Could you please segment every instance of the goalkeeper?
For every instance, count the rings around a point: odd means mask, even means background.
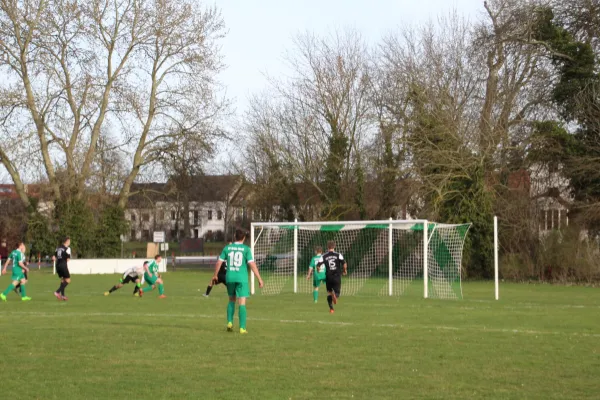
[[[135,282],[135,287],[133,293],[134,296],[139,295],[139,297],[142,297],[143,293],[141,286],[144,282],[144,269],[148,264],[147,260],[143,265],[143,267],[132,267],[126,270],[123,275],[118,284],[113,286],[109,291],[104,293],[105,296],[109,296],[113,292],[121,288],[126,284],[131,282]]]
[[[311,260],[306,280],[310,280],[312,274],[313,278],[313,297],[314,303],[318,302],[319,287],[322,283],[326,283],[326,278],[325,265],[323,264],[317,267],[317,265],[322,255],[323,250],[321,246],[317,246],[315,249],[315,255]]]

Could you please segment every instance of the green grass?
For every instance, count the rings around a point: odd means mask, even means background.
[[[353,399],[476,399],[561,399],[598,398],[600,366],[600,292],[595,288],[505,284],[501,286],[501,302],[492,301],[493,285],[486,283],[465,283],[463,301],[422,300],[417,296],[392,298],[372,296],[342,297],[334,315],[328,314],[324,295],[315,306],[310,295],[254,296],[249,303],[248,335],[225,332],[226,291],[220,285],[207,300],[201,296],[209,277],[206,273],[177,272],[165,274],[167,300],[157,300],[155,292],[140,299],[131,297],[131,284],[107,298],[101,294],[117,281],[117,276],[75,276],[67,291],[69,302],[57,302],[51,294],[57,285],[57,278],[34,270],[27,292],[34,300],[24,304],[11,292],[8,303],[0,304],[0,367],[4,374],[0,383],[1,398],[55,399],[161,398],[220,399],[305,399],[326,398]],[[0,277],[0,287],[8,285],[8,277]]]

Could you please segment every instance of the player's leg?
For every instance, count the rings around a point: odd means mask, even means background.
[[[62,300],[66,301],[68,299],[65,294],[66,287],[70,284],[71,280],[70,279],[70,274],[68,270],[65,271],[65,276],[63,286],[61,292]]]
[[[153,276],[154,277],[151,277],[145,273],[144,278],[148,286],[142,290],[145,292],[150,291],[155,287],[155,283],[157,278]]]
[[[134,281],[135,285],[134,288],[133,295],[136,296],[142,297],[143,293],[143,292],[140,291],[142,282],[140,278],[138,277],[136,277]]]
[[[237,283],[233,282],[233,283],[226,283],[229,299],[227,310],[227,331],[233,331],[233,321],[235,313],[235,306],[237,298],[236,293]]]
[[[332,280],[326,280],[326,288],[328,293],[327,300],[329,306],[330,312],[331,313],[335,312],[334,311],[334,306],[333,308],[334,300],[334,293],[333,289],[334,283]]]
[[[20,283],[21,290],[20,292],[22,301],[28,301],[32,299],[26,295],[26,289],[27,279],[23,276],[19,283]]]
[[[318,300],[319,287],[321,283],[321,280],[318,279],[314,279],[313,284],[313,298],[315,304],[316,302],[317,304]]]
[[[123,287],[125,282],[123,279],[124,278],[121,278],[118,284],[114,285],[109,291],[104,293],[105,296],[107,296],[114,292],[115,291]]]
[[[58,288],[54,293],[55,297],[59,300],[61,300],[62,296],[61,293],[63,288],[64,280],[63,272],[64,272],[62,267],[58,266],[56,268],[56,272],[58,276],[60,279],[60,284]]]
[[[166,296],[164,293],[164,283],[162,279],[163,278],[157,278],[156,281],[157,287],[158,285],[159,294],[159,298],[166,298]]]
[[[4,292],[0,293],[0,298],[2,301],[6,301],[6,297],[16,286],[19,282],[19,279],[12,279],[15,278],[13,274],[13,277],[11,277],[11,282]]]
[[[249,290],[249,286],[247,282],[238,283],[236,290],[236,297],[238,298],[239,310],[240,333],[244,334],[247,333],[246,326],[247,317],[246,302],[246,298],[250,296]]]
[[[214,285],[212,278],[209,284],[206,289],[206,291],[203,296],[206,297],[208,297],[209,296],[212,289]]]

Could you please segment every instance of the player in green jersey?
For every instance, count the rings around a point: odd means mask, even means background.
[[[318,262],[321,257],[323,250],[321,246],[317,246],[315,249],[315,255],[311,260],[309,267],[308,273],[306,279],[309,280],[313,275],[313,295],[314,303],[318,303],[318,294],[320,284],[326,282],[325,270],[325,266],[321,265],[317,267]]]
[[[0,294],[0,298],[3,302],[7,300],[7,295],[19,284],[21,284],[21,301],[28,301],[32,299],[26,296],[26,286],[27,280],[24,274],[28,272],[29,270],[25,263],[25,246],[23,242],[19,242],[16,249],[12,251],[9,257],[12,263],[13,268],[12,269],[11,283],[5,291]]]
[[[166,298],[166,295],[164,295],[164,290],[163,281],[159,273],[159,265],[163,259],[160,255],[156,255],[153,261],[148,264],[144,265],[145,272],[144,273],[144,278],[148,285],[144,290],[140,289],[140,296],[145,292],[152,290],[154,287],[158,286],[159,294],[159,298]]]
[[[248,277],[248,265],[258,280],[260,289],[264,286],[250,248],[244,244],[246,234],[242,229],[237,229],[235,233],[235,243],[225,246],[216,264],[213,278],[213,282],[218,280],[218,275],[223,262],[227,261],[226,283],[229,299],[227,310],[227,331],[233,331],[233,322],[235,311],[235,304],[237,299],[239,306],[239,312],[240,334],[247,334],[246,325],[247,314],[246,307],[246,298],[250,296]]]

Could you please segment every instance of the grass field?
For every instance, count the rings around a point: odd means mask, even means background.
[[[117,281],[118,276],[75,276],[67,291],[69,302],[57,302],[52,295],[58,280],[50,274],[33,271],[27,291],[34,301],[23,304],[13,292],[6,303],[0,305],[0,370],[0,397],[18,399],[109,399],[113,398],[244,399],[313,399],[317,398],[358,399],[576,399],[600,397],[600,288],[505,284],[501,286],[502,301],[492,301],[493,285],[489,283],[465,283],[463,301],[446,301],[368,296],[342,297],[334,315],[328,314],[325,296],[315,305],[310,295],[254,296],[248,304],[248,335],[224,332],[226,300],[224,287],[217,287],[208,300],[201,296],[209,277],[206,273],[177,272],[164,275],[167,299],[159,300],[154,293],[141,299],[132,297],[131,284],[107,297],[101,295]],[[8,277],[0,277],[2,289],[8,285]]]

